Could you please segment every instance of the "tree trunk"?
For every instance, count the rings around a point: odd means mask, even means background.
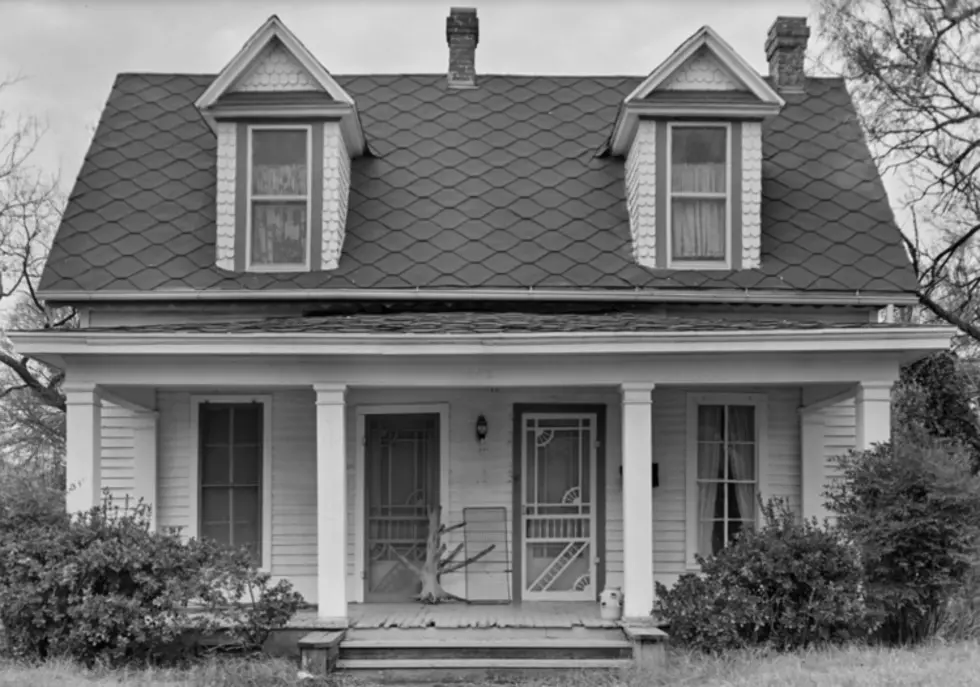
[[[418,575],[422,586],[417,598],[424,603],[435,604],[446,601],[467,601],[447,592],[441,586],[441,578],[443,574],[459,570],[489,554],[496,546],[490,545],[473,556],[460,562],[454,562],[455,557],[463,547],[463,543],[458,545],[445,558],[446,546],[442,541],[442,535],[450,531],[463,527],[465,522],[446,527],[441,524],[441,508],[437,507],[430,510],[425,560],[421,566],[417,566],[396,551],[396,554],[403,564]]]

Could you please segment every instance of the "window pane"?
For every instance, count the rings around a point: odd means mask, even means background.
[[[253,194],[272,195],[307,195],[307,132],[303,130],[274,131],[267,130],[252,132],[252,190]]]
[[[727,516],[731,519],[741,519],[745,520],[754,518],[755,502],[755,486],[752,484],[735,484],[727,483],[728,497],[728,509]]]
[[[201,496],[201,515],[202,525],[214,525],[223,524],[227,527],[230,520],[230,509],[231,489],[222,487],[207,487],[202,489]]]
[[[749,480],[755,480],[755,447],[751,444],[737,444],[729,446],[728,451],[729,469],[728,478],[736,481]]]
[[[698,443],[698,479],[705,479],[716,480],[725,478],[723,456],[723,452],[724,444],[720,443]]]
[[[226,446],[214,446],[210,447],[204,446],[201,456],[201,482],[202,486],[213,485],[224,485],[230,482],[230,448]]]
[[[726,199],[716,199],[673,198],[671,207],[672,245],[671,250],[673,259],[702,259],[725,260]]]
[[[683,127],[672,129],[671,192],[726,193],[727,134],[725,129],[717,128],[694,128]]]
[[[229,427],[231,410],[226,407],[215,407],[208,404],[200,404],[200,421],[205,444],[227,444],[230,436]]]
[[[280,203],[255,201],[252,208],[251,264],[287,265],[294,264],[300,265],[305,264],[307,252],[307,208],[305,202]]]
[[[229,545],[231,542],[231,531],[228,523],[202,523],[201,532],[201,539],[205,539],[212,540],[224,545]]]
[[[729,439],[734,442],[755,442],[755,406],[728,406],[729,432]]]
[[[260,443],[263,417],[262,412],[262,405],[258,403],[250,403],[252,404],[235,406],[234,413],[234,419],[233,436],[236,443],[256,444]]]
[[[728,540],[725,544],[731,543],[738,534],[743,531],[745,523],[738,521],[730,521],[728,524]]]
[[[698,441],[724,441],[724,422],[725,418],[724,413],[725,407],[720,405],[700,405],[698,408]]]
[[[252,485],[259,484],[261,480],[261,447],[254,445],[235,446],[233,469],[233,483],[237,485]]]

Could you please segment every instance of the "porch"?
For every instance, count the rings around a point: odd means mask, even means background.
[[[625,619],[650,621],[655,579],[668,584],[692,567],[696,551],[759,519],[734,489],[701,489],[700,465],[727,470],[719,479],[747,484],[764,498],[783,495],[803,515],[819,515],[829,456],[889,438],[889,390],[904,359],[935,348],[939,333],[856,328],[813,333],[805,330],[602,335],[508,336],[496,338],[383,340],[373,334],[357,341],[281,336],[165,335],[91,334],[57,343],[67,375],[68,469],[72,510],[95,503],[103,486],[153,503],[157,527],[178,527],[193,537],[214,524],[260,541],[262,567],[290,581],[318,608],[318,623],[348,626],[355,611],[385,600],[371,582],[388,578],[377,559],[393,570],[400,555],[373,556],[386,538],[373,531],[371,505],[441,506],[445,523],[459,523],[467,507],[501,508],[511,557],[494,569],[494,592],[474,595],[460,576],[447,575],[443,586],[455,595],[501,600],[594,602],[602,587],[623,587]],[[209,482],[202,470],[202,406],[260,407],[242,426],[262,429],[232,439],[261,457],[250,472],[259,516],[248,521],[207,516],[201,495],[206,487],[237,488],[237,484]],[[425,473],[423,500],[400,493],[387,501],[372,502],[373,477],[384,462],[375,453],[370,417],[437,416],[424,444],[437,470]],[[467,607],[458,620],[448,620],[457,607],[397,611],[398,622],[536,622],[541,606],[529,619],[513,608]],[[710,407],[716,419],[736,407],[742,434],[723,440],[699,437],[700,407]],[[740,462],[712,459],[700,444],[726,445],[739,443]],[[568,529],[535,529],[531,518],[575,520]],[[130,444],[122,450],[110,424],[128,427]],[[545,489],[528,489],[524,475],[547,475]],[[563,433],[562,453],[550,455],[554,433]],[[458,530],[446,541],[450,551],[464,541]],[[403,543],[418,547],[422,531],[418,530]],[[485,438],[477,434],[481,416],[488,426]],[[408,600],[407,584],[394,590]],[[552,577],[550,561],[562,561]]]

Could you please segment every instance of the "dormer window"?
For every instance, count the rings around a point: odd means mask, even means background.
[[[730,127],[726,124],[688,124],[672,123],[669,128],[669,234],[671,267],[693,268],[727,266],[729,260],[730,232],[730,208],[729,149]]]
[[[634,259],[642,268],[657,269],[728,271],[760,268],[761,262],[761,218],[762,122],[778,114],[785,102],[755,70],[709,27],[703,27],[675,51],[623,100],[609,140],[608,152],[625,158],[624,180]]]
[[[249,140],[248,259],[248,268],[253,271],[294,269],[309,270],[311,237],[311,126],[249,126]]]

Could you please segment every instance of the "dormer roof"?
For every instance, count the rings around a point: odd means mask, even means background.
[[[272,15],[246,42],[239,51],[196,100],[195,104],[213,130],[217,119],[239,117],[267,117],[290,118],[309,116],[333,116],[341,121],[348,150],[356,157],[364,152],[366,144],[355,100],[276,15]]]
[[[609,142],[609,150],[615,155],[625,155],[641,117],[675,118],[692,116],[724,119],[767,118],[776,115],[785,104],[783,98],[725,41],[710,26],[703,26],[676,49],[623,99]]]

